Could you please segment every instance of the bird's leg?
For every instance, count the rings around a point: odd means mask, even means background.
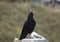
[[[26,38],[31,38],[31,34],[27,34]]]

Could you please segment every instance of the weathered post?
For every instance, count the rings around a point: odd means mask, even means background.
[[[48,40],[44,39],[24,39],[20,42],[48,42]]]
[[[48,42],[48,40],[42,36],[36,33],[37,32],[32,32],[31,35],[31,39],[26,38],[21,40],[21,41],[17,38],[15,38],[14,42]]]

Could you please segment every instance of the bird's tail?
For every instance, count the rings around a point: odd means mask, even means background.
[[[27,33],[22,33],[19,39],[21,40],[25,38],[26,38]]]

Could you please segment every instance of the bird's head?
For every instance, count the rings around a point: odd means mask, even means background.
[[[36,11],[32,11],[33,15],[35,12]]]
[[[29,12],[34,14],[35,12],[36,11],[31,11]]]
[[[33,14],[34,16],[35,11],[30,11],[28,17],[28,19],[33,19]]]

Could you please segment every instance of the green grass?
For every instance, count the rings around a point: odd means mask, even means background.
[[[29,13],[30,10],[34,10],[35,11],[34,18],[36,22],[35,32],[39,33],[39,34],[44,36],[46,38],[51,42],[60,42],[60,13],[53,13],[53,14],[48,12],[47,14],[46,11],[43,9],[45,8],[43,8],[39,5],[35,5],[24,3],[26,4],[21,3],[23,4],[17,3],[11,3],[13,4],[8,3],[4,3],[0,2],[0,42],[13,42],[14,38],[17,37],[19,38],[20,35],[23,27],[23,25],[27,18],[28,14],[26,13]]]

